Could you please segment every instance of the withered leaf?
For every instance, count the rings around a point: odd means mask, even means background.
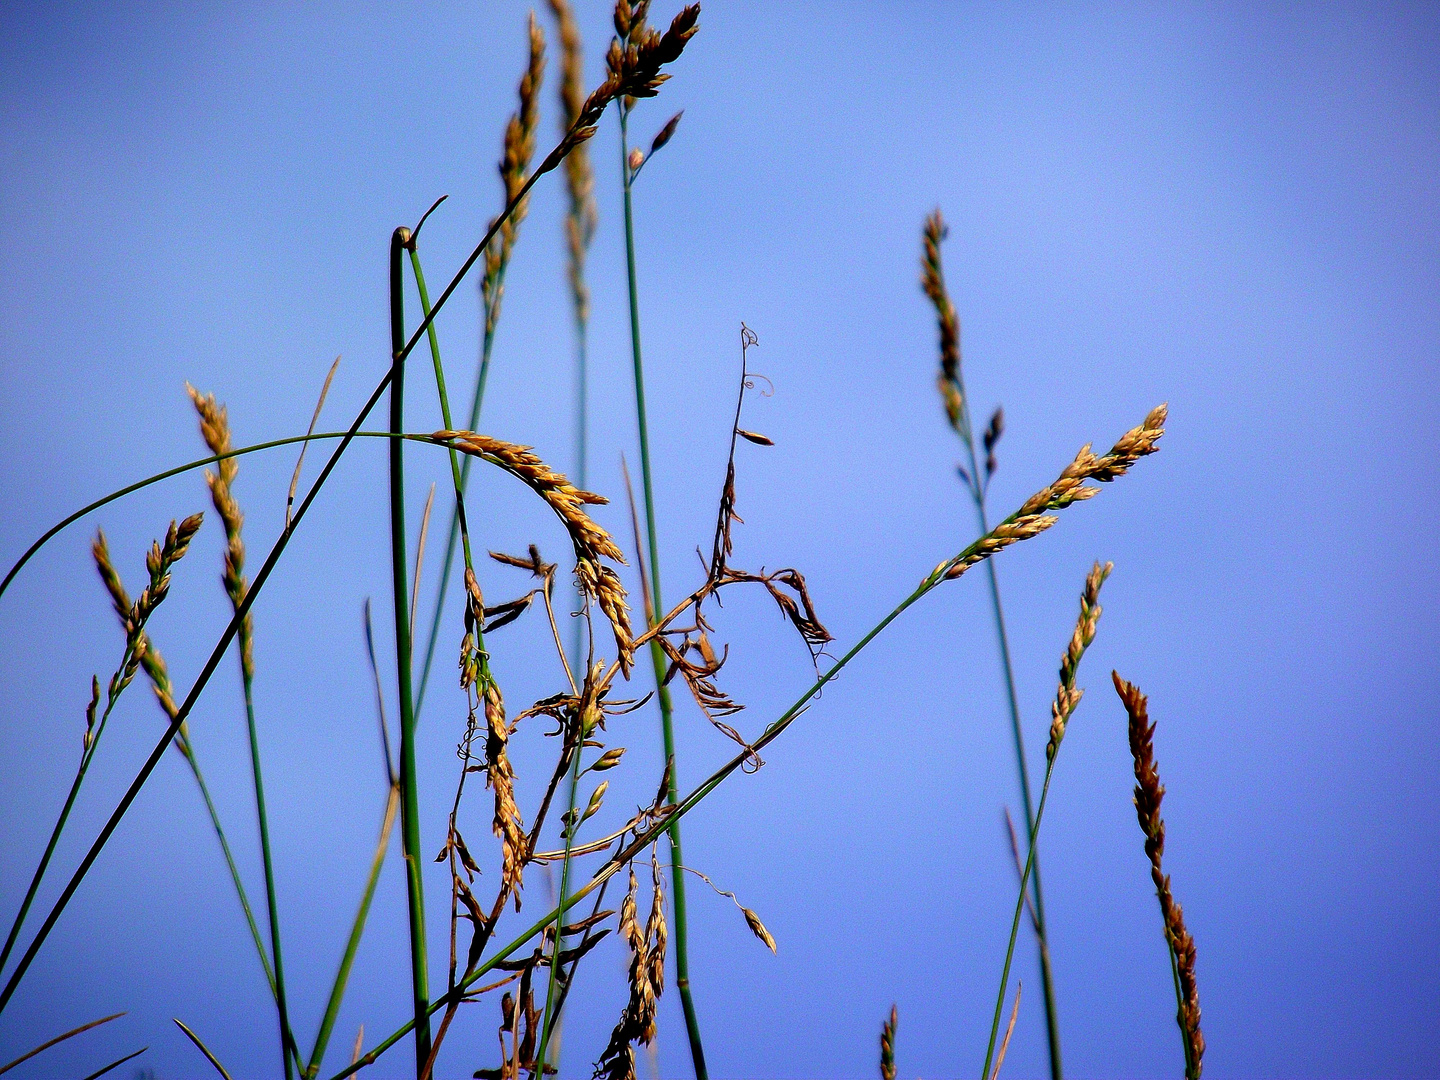
[[[765,446],[774,446],[774,441],[762,434],[748,430],[736,428],[735,431],[738,435],[755,444]]]

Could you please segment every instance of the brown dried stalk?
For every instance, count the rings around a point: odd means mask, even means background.
[[[1154,724],[1148,720],[1148,698],[1134,685],[1112,672],[1113,683],[1129,717],[1129,743],[1133,758],[1136,781],[1134,801],[1140,826],[1145,836],[1145,849],[1159,901],[1175,979],[1178,1011],[1177,1018],[1185,1053],[1187,1079],[1196,1080],[1201,1076],[1205,1041],[1200,1028],[1200,1009],[1195,971],[1196,949],[1194,940],[1186,928],[1181,907],[1174,899],[1169,878],[1162,869],[1165,835],[1165,826],[1159,810],[1166,790],[1160,782],[1153,752]]]

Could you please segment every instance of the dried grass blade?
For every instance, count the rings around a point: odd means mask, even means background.
[[[123,1011],[87,1023],[75,1028],[40,1045],[0,1068],[0,1075],[46,1050],[72,1037],[126,1015]]]
[[[287,495],[285,518],[285,530],[289,530],[291,526],[291,512],[301,474],[304,458],[309,444],[308,437],[312,435],[320,417],[327,396],[342,356],[337,355],[323,384],[307,433],[307,441],[303,442]]]
[[[996,1058],[995,1064],[990,1076],[990,1080],[997,1080],[1008,1050],[1008,1046],[1014,1031],[1018,1016],[1018,1007],[1021,995],[1022,984],[1017,981],[1017,989],[1007,1027]]]
[[[431,514],[436,487],[432,481],[424,509],[417,544],[410,610],[410,633],[413,641],[416,610],[418,606],[418,599],[421,576]]]

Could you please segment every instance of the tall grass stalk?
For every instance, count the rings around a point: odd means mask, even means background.
[[[988,1080],[1000,1026],[1010,970],[1021,917],[1025,904],[1029,877],[1034,868],[1037,839],[1053,774],[1054,765],[1068,722],[1084,692],[1074,686],[1079,664],[1094,638],[1101,610],[1098,603],[1099,591],[1112,569],[1111,564],[1102,565],[1097,562],[1087,577],[1086,586],[1081,598],[1079,619],[1060,666],[1059,687],[1052,708],[1052,723],[1046,751],[1046,769],[1034,823],[1028,831],[1028,852],[1020,883],[985,1060],[979,1080]]]
[[[431,1050],[428,1016],[428,974],[415,750],[415,716],[411,680],[411,646],[404,496],[403,439],[391,440],[389,457],[392,572],[394,599],[397,678],[400,718],[400,773],[402,840],[406,868],[412,992],[414,1007],[417,1074],[422,1070]],[[392,235],[390,255],[390,323],[393,363],[390,384],[390,430],[397,435],[403,432],[403,391],[405,346],[403,260],[411,234],[408,228],[400,227]]]
[[[273,861],[254,700],[253,619],[248,615],[240,622],[237,638],[258,829],[265,885],[274,979],[274,992],[281,1037],[281,1052],[286,1080],[292,1078],[292,1054],[298,1059],[289,1019]],[[247,587],[244,575],[245,548],[242,534],[243,516],[233,494],[233,483],[238,474],[238,462],[227,458],[214,473],[206,472],[207,485],[226,534],[225,570],[222,580],[233,609],[239,609]],[[231,446],[231,433],[226,409],[211,396],[186,386],[200,419],[202,435],[210,449],[218,454]]]
[[[945,282],[939,246],[948,230],[938,210],[925,221],[922,287],[937,309],[940,337],[941,371],[939,382],[948,418],[968,457],[969,471],[959,470],[974,506],[981,536],[989,530],[986,500],[989,480],[994,469],[993,444],[999,438],[998,409],[986,437],[987,456],[983,481],[961,363],[960,324]],[[986,569],[1015,752],[1016,765],[1027,832],[1034,830],[1035,815],[1009,640],[995,564],[990,562]],[[1052,1080],[1062,1080],[1059,1030],[1038,857],[1033,860],[1033,924],[1038,944],[1050,1064]]]
[[[574,483],[582,490],[588,489],[588,338],[589,292],[585,276],[586,258],[597,224],[593,169],[586,146],[580,146],[565,160],[564,171],[568,206],[565,229],[574,334]],[[562,131],[575,123],[584,106],[583,44],[570,0],[549,0],[562,48],[561,76],[558,85]],[[556,992],[562,973],[557,962],[565,947],[563,920],[558,920],[537,1060],[550,1061],[549,1049],[553,1031],[559,1027],[565,987],[557,1000]],[[587,622],[576,616],[572,625],[570,667],[572,671],[581,671],[585,655]],[[567,783],[565,820],[574,820],[580,765],[578,748]],[[566,856],[562,862],[558,907],[563,907],[570,880],[572,835],[566,834]],[[584,611],[585,594],[576,586],[576,603]],[[556,1037],[553,1064],[558,1070],[560,1043]]]
[[[632,202],[633,171],[629,162],[628,129],[628,109],[622,100],[619,114],[626,260],[635,397],[650,574],[650,587],[656,614],[663,608],[644,382],[639,315]],[[676,986],[680,995],[696,1080],[705,1080],[708,1074],[690,982],[688,947],[688,924],[679,821],[673,818],[668,830],[672,879],[673,940],[677,974]],[[658,638],[651,638],[650,649],[655,675],[665,758],[670,763],[667,801],[674,805],[678,799],[671,697],[665,681],[666,659]]]

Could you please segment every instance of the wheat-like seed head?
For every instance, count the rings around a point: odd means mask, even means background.
[[[894,1051],[895,1036],[898,1026],[898,1011],[896,1006],[892,1005],[889,1018],[883,1023],[880,1038],[880,1072],[882,1080],[896,1080],[896,1069]]]
[[[483,693],[483,701],[487,727],[486,762],[487,782],[494,792],[493,833],[502,841],[502,892],[508,888],[514,893],[517,910],[520,904],[519,894],[523,884],[523,869],[527,846],[521,815],[514,798],[514,773],[508,756],[507,747],[510,730],[506,720],[504,704],[498,685],[492,680],[487,680]]]
[[[244,576],[245,548],[242,535],[244,517],[233,495],[232,486],[238,475],[238,464],[235,458],[227,457],[217,463],[216,472],[206,470],[205,477],[215,507],[225,529],[227,542],[222,583],[234,607],[239,608],[249,586]],[[227,454],[232,450],[231,435],[226,406],[218,403],[213,394],[203,395],[187,382],[186,389],[199,416],[202,437],[213,454]],[[239,630],[242,667],[246,678],[253,678],[253,623],[248,612]]]
[[[1064,736],[1067,724],[1085,691],[1075,686],[1079,664],[1085,652],[1093,642],[1102,610],[1098,602],[1100,588],[1113,570],[1113,563],[1100,564],[1097,560],[1087,576],[1085,587],[1081,597],[1079,617],[1059,669],[1059,686],[1052,707],[1052,723],[1046,751],[1047,761],[1053,759]]]
[[[507,124],[499,170],[505,192],[505,205],[509,206],[520,194],[530,176],[530,165],[534,155],[539,113],[539,97],[545,66],[545,42],[543,32],[530,12],[528,24],[529,58],[518,88],[519,106]],[[519,228],[528,210],[528,197],[520,200],[501,226],[499,234],[486,250],[482,290],[484,296],[488,331],[493,332],[499,309],[501,272],[508,262],[518,235]]]
[[[681,9],[663,35],[649,27],[637,36],[633,27],[625,34],[626,44],[613,39],[606,57],[608,77],[585,101],[565,138],[535,171],[539,174],[554,169],[567,154],[594,135],[597,124],[606,107],[618,98],[654,97],[668,77],[659,70],[679,57],[688,41],[698,30],[699,3]],[[617,3],[617,31],[620,7]]]
[[[564,161],[569,208],[565,226],[570,259],[568,274],[577,321],[582,325],[589,321],[589,291],[584,279],[585,258],[597,224],[597,212],[594,194],[594,174],[586,145],[576,146]],[[578,27],[569,0],[550,0],[551,9],[557,19],[562,49],[562,76],[559,91],[562,107],[561,130],[568,132],[578,119],[585,102],[582,44]]]
[[[1133,759],[1136,782],[1134,801],[1140,826],[1145,836],[1145,849],[1162,912],[1166,937],[1174,953],[1182,1000],[1177,1019],[1187,1043],[1187,1076],[1195,1080],[1201,1075],[1205,1042],[1200,1026],[1200,1009],[1195,971],[1196,945],[1185,924],[1182,907],[1174,900],[1169,876],[1163,873],[1162,860],[1165,843],[1165,826],[1159,810],[1166,790],[1160,782],[1153,752],[1154,725],[1148,718],[1148,698],[1136,687],[1112,671],[1112,679],[1127,713],[1129,741]]]
[[[1083,486],[1086,481],[1109,482],[1122,475],[1141,458],[1157,451],[1159,438],[1163,435],[1168,410],[1164,403],[1152,409],[1140,426],[1132,429],[1122,436],[1107,454],[1098,457],[1092,453],[1090,444],[1085,444],[1053,484],[1032,496],[1021,508],[1018,515],[1023,516],[1049,509],[1061,509],[1076,501],[1092,497],[1098,489]]]
[[[939,335],[940,371],[937,377],[937,384],[949,423],[963,437],[967,438],[964,393],[961,371],[961,360],[958,316],[945,285],[939,245],[949,231],[938,208],[925,221],[922,232],[923,246],[921,288],[936,310]]]
[[[560,519],[570,535],[576,556],[576,575],[582,587],[594,598],[611,625],[622,667],[627,674],[633,661],[633,647],[625,591],[614,571],[602,565],[601,558],[623,564],[625,559],[610,534],[596,523],[584,510],[586,504],[604,504],[608,501],[602,496],[574,487],[564,474],[555,471],[527,447],[471,432],[441,431],[432,436],[435,440],[499,466],[518,478],[543,498]]]
[[[122,626],[128,633],[133,605],[113,563],[103,531],[98,531],[92,547],[92,552],[97,569]],[[145,642],[140,662],[150,679],[156,698],[169,719],[174,720],[178,710],[173,699],[173,687],[164,658],[148,639],[142,630],[139,637]],[[175,742],[178,751],[188,756],[189,750],[186,726],[182,725]]]

